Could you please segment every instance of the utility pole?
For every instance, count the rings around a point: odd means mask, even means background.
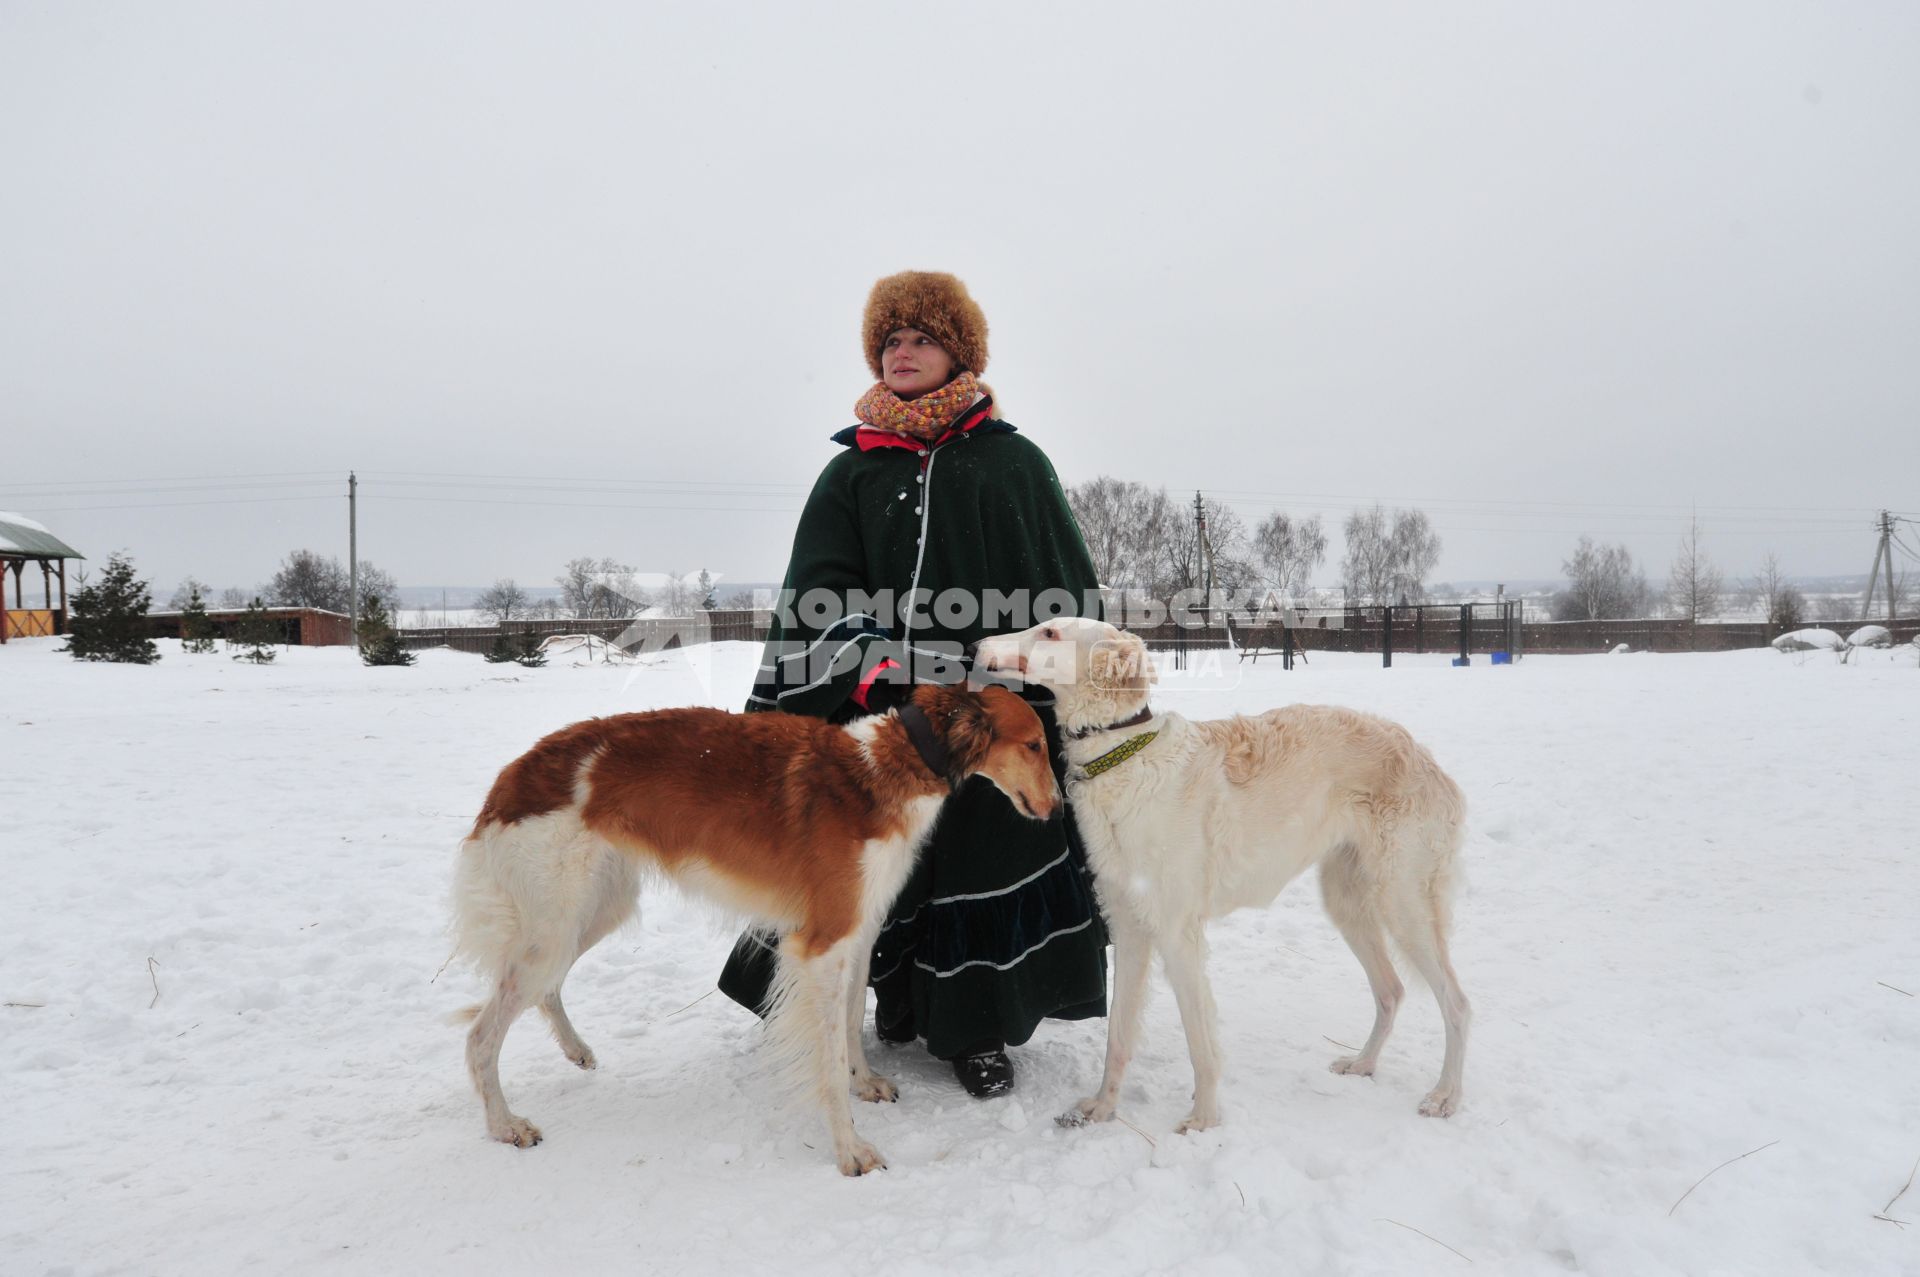
[[[350,583],[350,623],[355,649],[359,649],[358,618],[360,596],[358,588],[357,522],[357,475],[350,470],[349,479],[349,525],[350,559],[349,569]]]
[[[1198,552],[1203,556],[1204,583],[1206,594],[1206,627],[1211,628],[1211,608],[1214,585],[1214,566],[1212,549],[1208,533],[1204,500],[1200,492],[1196,491],[1195,500],[1195,509]]]
[[[1882,510],[1879,516],[1879,537],[1873,566],[1870,570],[1866,594],[1863,603],[1861,619],[1869,619],[1876,584],[1884,569],[1887,597],[1888,620],[1894,619],[1895,603],[1891,564],[1892,554],[1891,549],[1892,521],[1890,511]]]

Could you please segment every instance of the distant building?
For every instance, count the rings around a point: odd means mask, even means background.
[[[85,557],[50,532],[45,526],[19,513],[0,511],[0,644],[14,638],[57,636],[66,633],[68,604],[65,562]],[[38,565],[42,579],[42,608],[28,608],[24,596],[25,575],[30,565]],[[6,588],[9,574],[12,579],[11,603]],[[55,606],[54,581],[58,580],[58,602]]]

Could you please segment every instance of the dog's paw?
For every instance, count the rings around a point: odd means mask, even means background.
[[[856,1078],[853,1085],[853,1095],[861,1101],[894,1103],[898,1097],[897,1087],[888,1078],[875,1074],[869,1074],[864,1080]]]
[[[886,1162],[877,1150],[863,1141],[855,1141],[847,1151],[838,1156],[837,1163],[842,1174],[851,1177],[861,1176],[870,1171],[886,1168]]]
[[[1110,1120],[1115,1115],[1115,1105],[1098,1097],[1092,1097],[1078,1102],[1075,1106],[1056,1118],[1057,1125],[1068,1128],[1074,1128]]]
[[[1370,1077],[1374,1074],[1376,1062],[1355,1056],[1339,1057],[1330,1063],[1329,1070],[1336,1074]]]
[[[1423,1116],[1446,1118],[1457,1112],[1461,1097],[1457,1091],[1446,1088],[1436,1088],[1421,1101],[1418,1111]]]
[[[1219,1112],[1212,1110],[1203,1111],[1197,1108],[1176,1127],[1176,1133],[1185,1134],[1208,1130],[1218,1127],[1221,1123]]]
[[[566,1058],[578,1067],[584,1070],[592,1070],[597,1069],[597,1059],[591,1049],[583,1045],[576,1051],[570,1050],[565,1051]]]
[[[542,1135],[538,1128],[524,1118],[510,1115],[507,1121],[499,1128],[490,1130],[489,1134],[493,1139],[522,1148],[529,1148],[541,1142]]]

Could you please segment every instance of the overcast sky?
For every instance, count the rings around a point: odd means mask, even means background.
[[[1250,524],[1277,508],[1339,519],[1372,501],[1426,508],[1445,541],[1439,579],[1552,577],[1579,533],[1626,542],[1659,578],[1694,506],[1710,553],[1737,575],[1774,549],[1790,573],[1865,572],[1878,507],[1920,511],[1920,4],[718,4],[714,5],[0,3],[0,506],[32,513],[95,560],[124,547],[165,595],[182,575],[251,586],[296,546],[346,555],[345,472],[361,472],[361,552],[408,584],[547,582],[568,557],[611,555],[649,570],[709,567],[734,581],[778,578],[800,500],[867,381],[857,321],[870,282],[900,268],[951,270],[967,280],[993,327],[989,382],[1068,483],[1105,473],[1231,502]]]

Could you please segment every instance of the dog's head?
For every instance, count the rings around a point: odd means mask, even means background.
[[[915,688],[913,698],[945,745],[949,757],[947,780],[955,786],[974,774],[986,777],[1025,815],[1036,820],[1053,820],[1062,810],[1062,799],[1052,771],[1043,725],[1034,710],[1016,693],[998,685],[977,689],[953,685],[922,685]]]
[[[1021,632],[982,640],[975,650],[975,667],[983,672],[1008,674],[1055,692],[1061,725],[1070,731],[1122,720],[1144,708],[1157,677],[1142,639],[1111,624],[1087,618],[1060,618]]]

